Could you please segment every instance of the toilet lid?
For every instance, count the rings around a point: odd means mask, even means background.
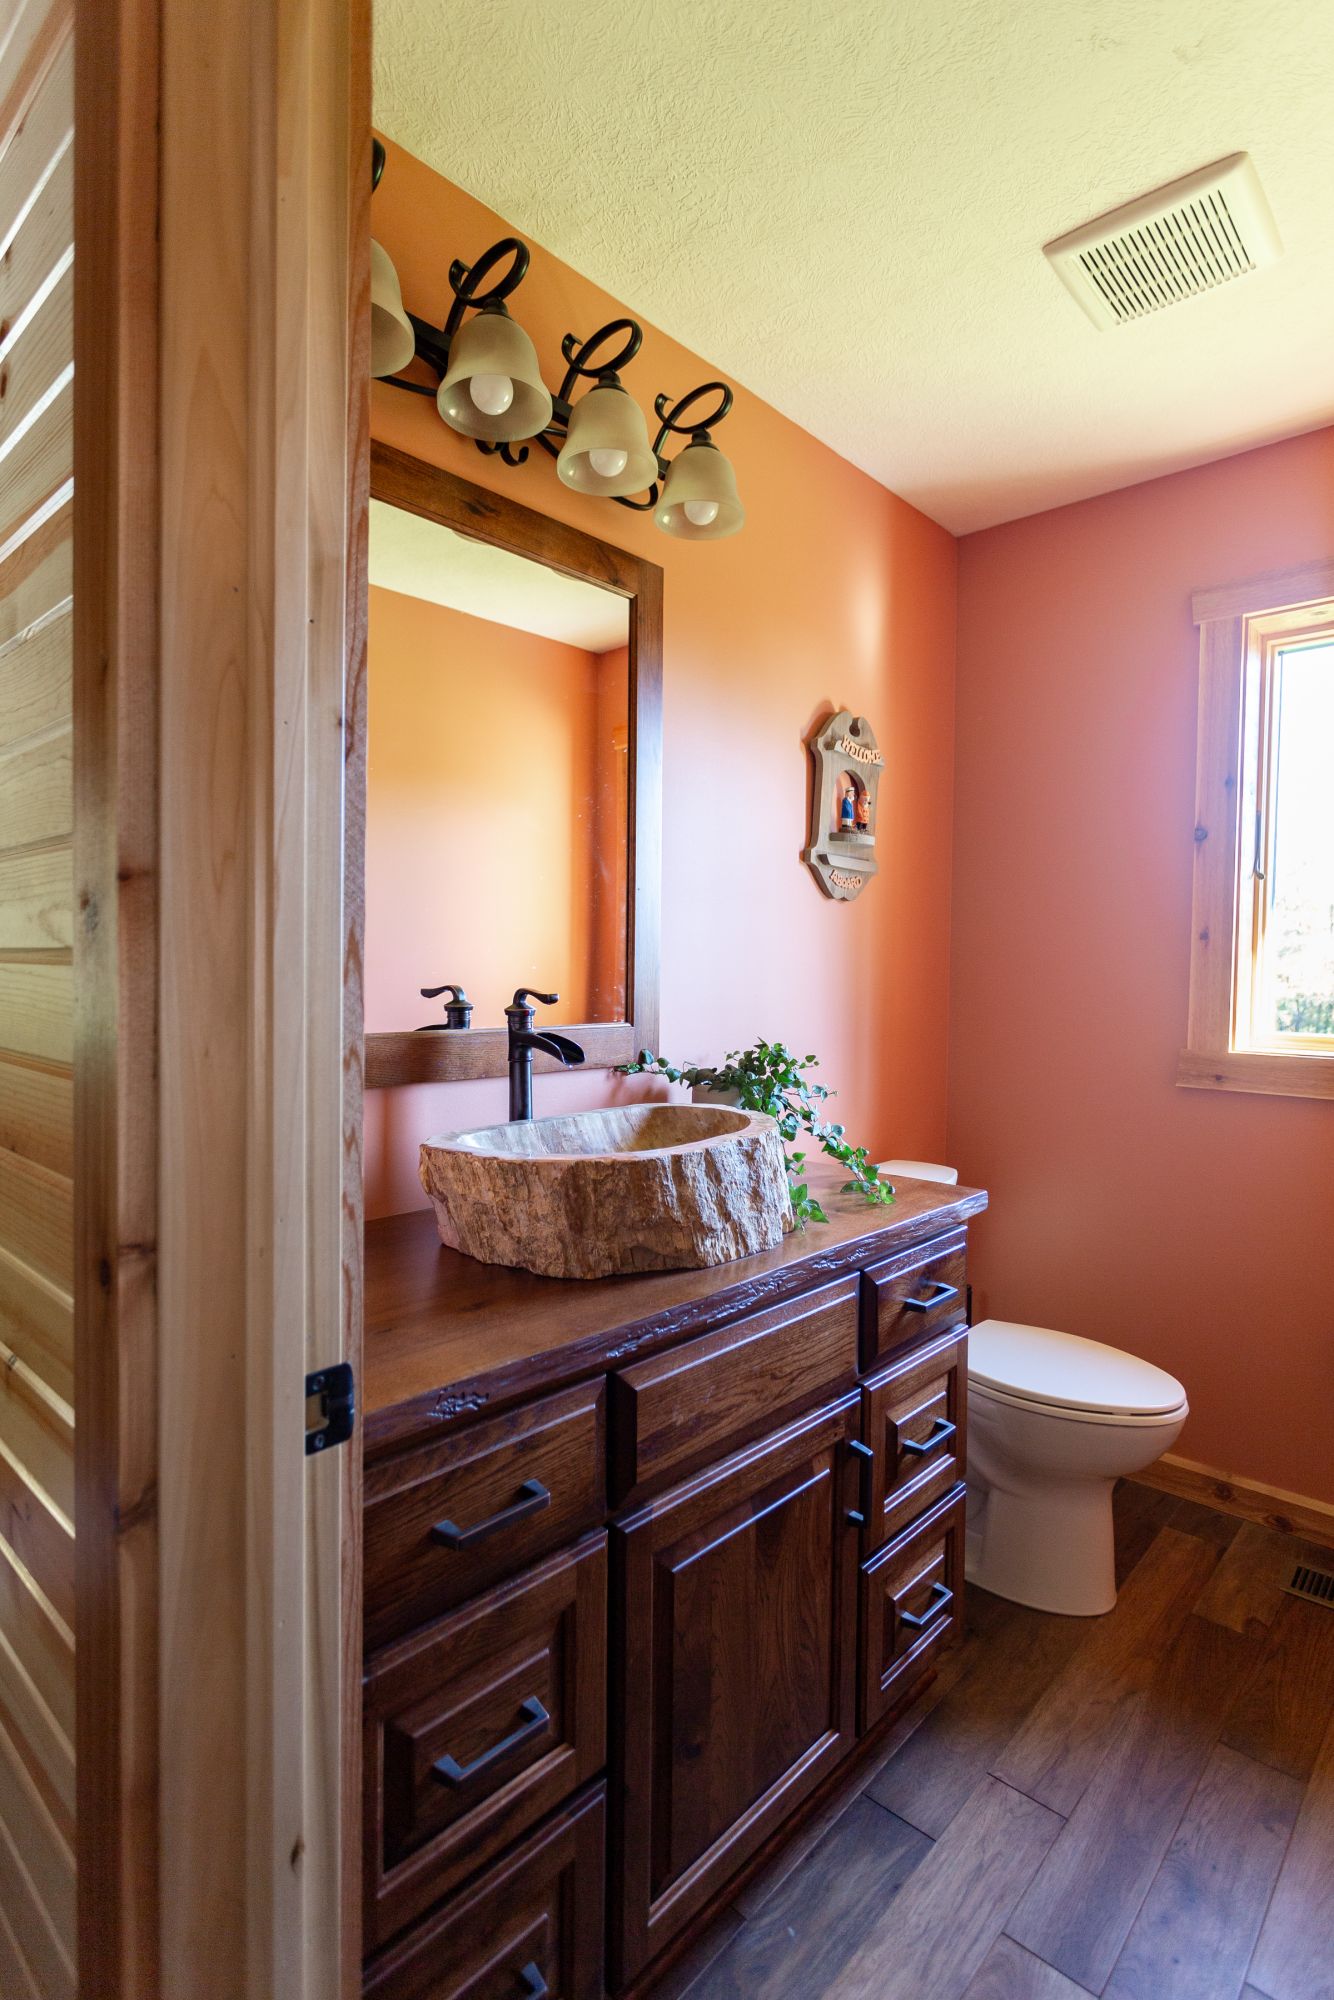
[[[969,1328],[969,1382],[1027,1401],[1056,1407],[1121,1415],[1149,1415],[1179,1410],[1187,1399],[1181,1384],[1164,1370],[1111,1346],[1055,1330],[990,1319]]]

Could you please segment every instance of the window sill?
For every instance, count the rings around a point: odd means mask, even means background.
[[[1179,1056],[1177,1082],[1180,1087],[1312,1098],[1334,1098],[1334,1056],[1253,1052],[1208,1053],[1185,1049]]]

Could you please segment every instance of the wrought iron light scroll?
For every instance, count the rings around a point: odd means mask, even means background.
[[[405,392],[435,397],[441,419],[511,467],[526,463],[533,442],[556,459],[558,474],[571,489],[610,498],[637,511],[651,511],[662,530],[684,539],[715,539],[736,532],[745,521],[732,467],[711,436],[732,408],[733,392],[723,381],[709,381],[677,398],[658,393],[653,406],[659,424],[651,444],[643,414],[620,380],[641,349],[643,330],[631,317],[613,319],[584,339],[568,332],[560,343],[565,369],[555,396],[546,389],[532,340],[510,316],[507,303],[524,279],[530,262],[527,245],[506,236],[469,265],[457,259],[450,266],[451,309],[440,329],[404,309],[394,266],[378,245],[372,245],[372,372]],[[431,384],[405,379],[402,371],[415,360],[436,378]],[[377,185],[385,156],[376,142],[374,179]],[[669,460],[665,453],[672,437],[687,441]]]

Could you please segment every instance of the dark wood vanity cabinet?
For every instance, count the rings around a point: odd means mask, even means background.
[[[865,1736],[913,1698],[961,1627],[966,1413],[965,1230],[984,1196],[915,1184],[886,1215],[856,1210],[764,1257],[710,1271],[570,1285],[484,1268],[416,1238],[420,1356],[374,1380],[374,1282],[368,1289],[368,1413],[365,1488],[364,1909],[368,1993],[380,2000],[585,2000],[651,1984],[653,1963],[787,1825]],[[395,1267],[384,1334],[405,1348],[411,1272]],[[533,1314],[531,1357],[507,1355],[523,1307]],[[418,1218],[396,1218],[383,1254]]]

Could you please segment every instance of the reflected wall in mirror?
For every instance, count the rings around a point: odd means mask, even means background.
[[[372,443],[366,647],[368,729],[352,743],[346,784],[353,897],[365,872],[365,1084],[372,1089],[504,1077],[510,1054],[503,1009],[519,986],[561,994],[538,1022],[571,1030],[586,1056],[580,1074],[621,1065],[658,1039],[662,793],[662,569],[652,562],[377,440]],[[420,989],[462,985],[472,1005],[468,1026],[445,1018],[446,995],[425,1000]],[[559,1067],[556,1056],[534,1053],[535,1072]]]
[[[627,1020],[630,685],[626,597],[375,498],[370,519],[365,1023],[368,1034],[443,1025],[443,999],[423,1000],[420,989],[454,982],[466,989],[473,1028],[504,1027],[504,1007],[520,985],[560,994],[550,1019],[576,1023]]]

